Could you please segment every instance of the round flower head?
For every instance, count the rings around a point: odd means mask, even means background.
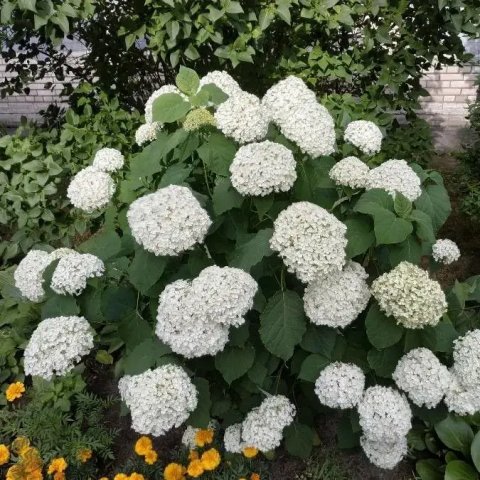
[[[360,188],[364,188],[366,184],[366,179],[369,172],[369,167],[357,157],[351,156],[343,159],[338,162],[330,169],[329,174],[330,178],[338,185],[347,186],[355,189]]]
[[[72,316],[59,316],[61,317],[48,318],[40,322],[30,339],[24,353],[24,367],[26,375],[39,376],[49,381],[55,375],[63,376],[73,369],[76,363],[80,361],[81,357],[88,354],[93,349],[93,335],[90,325],[84,317]]]
[[[304,303],[305,313],[314,324],[335,327],[345,327],[354,321],[366,307],[370,298],[370,292],[366,280],[368,276],[365,270],[359,263],[349,261],[342,271],[334,273],[309,283],[305,290],[304,297]]]
[[[262,140],[267,134],[269,123],[259,99],[254,95],[245,92],[241,92],[229,98],[224,102],[218,106],[215,116],[217,126],[227,137],[231,137],[236,141],[241,144]]]
[[[187,187],[171,185],[139,198],[131,204],[127,213],[127,219],[135,240],[147,250],[157,255],[177,255],[192,248],[195,244],[203,241],[212,222],[207,213],[200,205],[198,201]]]
[[[137,432],[144,435],[160,436],[172,428],[178,427],[187,420],[191,413],[197,407],[197,390],[187,374],[180,366],[168,364],[152,370],[150,369],[141,374],[132,376],[127,375],[119,380],[119,390],[121,397],[130,410],[132,418],[132,428]]]
[[[365,383],[365,376],[362,370],[356,365],[342,362],[334,362],[321,371],[320,375],[315,382],[315,392],[321,403],[329,407],[334,408],[346,409],[355,407],[361,399],[363,395]]]
[[[94,158],[92,166],[98,170],[109,173],[110,172],[114,172],[122,168],[124,164],[124,157],[121,152],[116,149],[112,148],[103,148],[98,150]]]
[[[407,163],[405,160],[388,160],[379,166],[369,171],[366,181],[366,189],[381,189],[385,190],[394,198],[397,191],[402,194],[411,201],[416,200],[421,194],[421,180],[415,172]]]
[[[408,447],[406,437],[401,437],[393,442],[373,441],[364,436],[360,437],[360,443],[369,461],[378,467],[384,469],[391,470],[404,458],[407,453]]]
[[[86,287],[87,279],[102,276],[105,270],[103,262],[96,256],[89,254],[80,254],[75,252],[61,258],[52,276],[51,287],[56,293],[66,295],[79,295]]]
[[[223,350],[228,340],[228,327],[205,318],[198,306],[196,297],[190,298],[191,284],[183,280],[179,280],[168,285],[160,296],[157,315],[156,335],[175,352],[187,358],[193,358],[208,355],[214,355]]]
[[[389,316],[393,316],[397,322],[407,328],[413,329],[436,325],[447,310],[447,304],[445,296],[439,283],[430,279],[427,272],[413,264],[403,261],[392,270],[380,276],[372,283],[371,291],[383,311]]]
[[[377,153],[381,150],[381,145],[383,137],[382,132],[376,124],[370,121],[360,120],[348,123],[344,133],[344,139],[358,148],[364,153],[370,155]]]
[[[432,256],[436,262],[441,263],[448,265],[456,261],[460,258],[460,251],[456,243],[451,240],[447,239],[440,239],[435,242],[432,248]]]
[[[145,119],[146,123],[153,123],[153,104],[161,95],[169,93],[174,93],[179,94],[183,96],[176,86],[172,85],[165,85],[153,92],[151,96],[148,99],[145,105]]]
[[[238,423],[230,426],[226,428],[224,435],[224,447],[227,452],[234,453],[241,453],[244,447],[241,436],[242,436],[242,424]]]
[[[425,406],[428,408],[436,407],[442,400],[448,388],[451,381],[451,376],[446,366],[442,365],[438,359],[429,349],[421,347],[411,350],[400,359],[392,376],[398,387],[407,393],[411,401],[419,407]]]
[[[446,393],[444,401],[449,411],[462,416],[467,415],[473,415],[480,411],[480,386],[470,387],[464,387],[456,376],[452,370],[450,383]]]
[[[196,131],[217,125],[214,116],[207,109],[203,108],[198,108],[193,110],[192,110],[187,114],[183,123],[183,127],[185,131]]]
[[[254,143],[243,146],[238,150],[230,167],[231,179],[232,185],[240,194],[245,195],[264,196],[274,192],[284,192],[291,189],[297,177],[295,169],[296,163],[292,153],[288,148],[282,145],[267,140],[259,143]]]
[[[154,122],[148,123],[142,125],[136,130],[135,135],[135,141],[137,145],[141,146],[145,144],[155,140],[159,131],[161,130],[162,126],[159,122]]]
[[[358,405],[359,422],[365,436],[372,441],[391,443],[396,441],[407,434],[411,427],[411,419],[412,415],[410,407],[405,397],[392,388],[377,385],[367,389],[363,397]]]
[[[22,295],[33,302],[41,302],[45,294],[43,287],[43,274],[45,270],[51,262],[51,258],[49,253],[39,250],[30,250],[27,254],[20,262],[14,273],[15,286],[19,289]]]
[[[109,203],[115,191],[115,185],[111,176],[107,173],[99,171],[94,166],[90,166],[83,169],[74,176],[67,190],[67,195],[72,204],[77,208],[89,213],[104,207]]]
[[[459,382],[466,388],[480,388],[480,329],[468,331],[463,337],[458,338],[454,342],[453,356],[454,362],[453,367],[453,371]]]
[[[196,448],[196,444],[195,439],[196,433],[199,429],[188,425],[185,430],[182,436],[182,440],[181,441],[184,446],[190,449],[192,449]]]
[[[333,119],[326,108],[317,102],[314,92],[309,89],[302,80],[291,75],[286,79],[279,82],[268,90],[262,100],[262,104],[266,109],[268,117],[277,125],[284,136],[298,145],[301,151],[313,157],[332,154],[335,150],[335,132]]]
[[[298,202],[291,205],[280,213],[274,223],[274,232],[269,246],[281,256],[289,271],[293,272],[302,282],[311,282],[321,277],[340,272],[345,263],[346,231],[346,226],[334,216],[321,207],[308,202]]]
[[[200,81],[200,88],[208,84],[213,84],[221,90],[230,97],[238,94],[243,93],[237,81],[232,78],[229,74],[223,71],[213,71],[206,74]]]

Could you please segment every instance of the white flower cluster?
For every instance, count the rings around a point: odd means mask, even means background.
[[[76,363],[80,361],[82,356],[86,355],[93,349],[93,333],[89,324],[84,317],[72,316],[59,316],[61,317],[48,318],[39,323],[28,343],[24,353],[24,370],[27,375],[39,376],[49,381],[55,375],[63,376],[73,369]]]
[[[170,255],[174,256],[192,248],[195,244],[203,241],[212,222],[206,212],[192,193],[187,187],[171,185],[139,198],[130,204],[127,214],[127,220],[135,240],[147,250],[157,255]]]
[[[205,268],[192,282],[178,280],[168,285],[160,295],[157,316],[156,334],[160,339],[171,347],[173,351],[188,358],[192,358],[208,355],[214,355],[224,349],[228,340],[229,326],[238,326],[244,323],[244,316],[253,305],[253,301],[257,288],[257,284],[249,274],[239,269],[228,267],[222,268],[215,266]]]
[[[401,390],[405,391],[412,402],[420,407],[434,408],[440,403],[448,390],[451,380],[451,376],[448,370],[429,349],[421,347],[411,350],[400,359],[392,376],[393,379]]]
[[[53,273],[51,283],[51,287],[56,293],[66,295],[79,295],[86,287],[87,280],[91,278],[103,276],[105,269],[104,264],[100,258],[90,254],[80,254],[72,251],[72,253],[61,257]]]
[[[355,407],[362,398],[364,392],[365,382],[365,376],[362,370],[357,366],[353,364],[340,362],[334,362],[322,370],[315,383],[315,392],[321,403],[331,408],[335,408],[346,409]]]
[[[88,166],[80,171],[74,176],[69,185],[67,191],[67,196],[74,206],[88,213],[95,211],[104,207],[109,203],[115,191],[115,185],[111,176],[107,173],[99,170],[93,166]]]
[[[153,123],[153,105],[155,101],[161,96],[165,94],[172,93],[180,94],[184,97],[176,86],[172,85],[164,85],[152,93],[148,99],[145,105],[145,120],[147,124]]]
[[[242,440],[242,423],[237,423],[226,428],[224,435],[224,447],[227,452],[234,453],[241,453],[245,446]]]
[[[130,410],[132,418],[132,428],[138,433],[147,435],[160,436],[172,428],[178,427],[187,420],[198,404],[198,394],[196,388],[185,371],[179,366],[168,364],[152,370],[150,369],[138,375],[122,377],[119,382],[119,390],[121,397]]]
[[[52,261],[49,253],[39,250],[30,250],[27,254],[20,262],[14,273],[14,279],[16,288],[18,288],[23,296],[33,302],[40,302],[45,294],[43,287],[43,274],[45,270]]]
[[[383,137],[382,132],[376,124],[370,121],[362,120],[357,120],[349,123],[346,128],[344,134],[344,139],[358,148],[364,153],[370,155],[376,154],[380,151]]]
[[[230,167],[231,181],[234,188],[242,195],[264,196],[274,192],[285,192],[291,189],[297,177],[296,170],[296,163],[292,152],[285,146],[268,140],[258,143],[252,143],[239,148]]]
[[[403,261],[392,270],[380,276],[372,283],[371,291],[383,311],[389,316],[393,316],[397,322],[408,328],[416,329],[436,325],[447,310],[447,304],[445,296],[439,283],[429,278],[428,273],[419,267],[408,262]]]
[[[441,263],[446,264],[450,264],[456,261],[460,258],[460,251],[456,243],[451,240],[447,239],[438,239],[435,243],[432,248],[432,255],[435,261]]]
[[[405,160],[397,160],[393,159],[385,162],[370,171],[366,179],[366,189],[384,189],[394,198],[397,192],[402,194],[411,201],[416,200],[421,194],[421,180],[415,172],[407,163]]]
[[[393,388],[376,385],[367,389],[358,405],[359,421],[363,431],[363,436],[361,440],[361,445],[370,461],[381,468],[391,469],[405,456],[407,449],[406,436],[411,427],[412,412],[406,398]]]
[[[102,148],[96,152],[92,165],[95,168],[99,171],[102,171],[108,173],[114,172],[122,168],[124,164],[124,157],[122,153],[118,150],[113,148]]]
[[[208,73],[200,79],[200,88],[208,84],[213,84],[221,90],[230,97],[234,96],[243,92],[237,81],[232,78],[227,72],[221,71],[213,71]]]
[[[459,415],[473,415],[480,411],[480,388],[478,385],[471,387],[466,387],[460,383],[459,379],[452,370],[451,381],[448,389],[446,393],[444,401],[449,411],[453,412]]]
[[[324,325],[336,328],[345,327],[354,321],[366,307],[370,298],[370,291],[366,281],[368,275],[363,267],[358,263],[349,261],[341,272],[332,272],[329,276],[318,279],[308,284],[303,297],[305,313],[315,325]]]
[[[347,186],[351,188],[364,188],[366,184],[366,180],[369,173],[369,167],[362,161],[358,157],[350,156],[339,161],[330,169],[329,174],[330,178],[338,185]]]
[[[326,108],[317,102],[315,95],[300,78],[290,76],[276,84],[268,90],[262,100],[262,104],[266,109],[269,119],[277,125],[285,137],[297,144],[302,151],[314,157],[332,154],[335,150],[335,132],[333,119]]]
[[[243,91],[230,97],[224,102],[219,105],[214,116],[219,130],[227,136],[232,138],[236,141],[241,144],[262,140],[267,134],[269,122],[267,117],[258,97],[249,93]]]
[[[271,248],[279,253],[288,269],[295,274],[302,281],[308,283],[320,278],[340,272],[345,263],[345,250],[347,243],[346,236],[346,226],[334,216],[321,207],[309,202],[298,202],[292,204],[280,213],[274,223],[274,232],[270,241]]]
[[[135,141],[137,145],[141,146],[152,141],[156,139],[158,132],[161,130],[162,126],[159,122],[152,122],[143,124],[136,130],[135,135]]]
[[[277,395],[266,398],[261,405],[248,413],[242,424],[242,432],[241,439],[244,446],[254,447],[263,452],[267,452],[275,449],[280,445],[283,435],[283,429],[292,423],[296,412],[295,406],[290,402],[288,398],[282,395]]]

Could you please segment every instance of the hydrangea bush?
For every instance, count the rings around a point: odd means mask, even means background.
[[[454,412],[462,415],[480,410],[480,347],[476,322],[465,322],[459,313],[466,304],[458,287],[447,297],[433,274],[439,262],[459,257],[450,244],[436,244],[436,234],[449,215],[450,205],[440,174],[394,158],[377,167],[383,133],[373,122],[357,121],[338,133],[332,116],[300,79],[291,76],[275,84],[262,99],[243,91],[235,80],[223,72],[212,72],[201,80],[194,71],[182,68],[174,85],[155,91],[145,106],[145,122],[135,137],[144,149],[126,164],[120,151],[100,150],[91,165],[74,177],[67,192],[72,205],[87,212],[104,211],[104,226],[74,251],[30,251],[14,273],[17,287],[33,302],[41,302],[42,321],[27,346],[26,372],[46,377],[65,372],[92,350],[99,362],[112,363],[122,397],[132,414],[132,426],[138,433],[160,435],[183,424],[192,428],[206,427],[214,418],[225,430],[225,450],[236,453],[247,447],[267,452],[280,446],[283,438],[290,453],[307,456],[314,441],[313,416],[332,408],[344,410],[339,434],[342,445],[361,445],[372,462],[383,468],[393,468],[407,453],[407,435],[415,421]]]

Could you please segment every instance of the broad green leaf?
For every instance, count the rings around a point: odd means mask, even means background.
[[[338,336],[336,330],[330,327],[309,325],[301,343],[301,348],[309,352],[320,354],[328,358],[331,358],[334,350],[336,341]]]
[[[323,355],[317,354],[311,354],[305,358],[305,359],[302,363],[299,374],[298,373],[298,378],[306,381],[314,383],[317,379],[321,371],[331,363],[331,360]]]
[[[191,167],[185,165],[181,163],[177,163],[172,165],[167,168],[162,176],[161,180],[159,184],[159,188],[165,187],[171,185],[182,185],[189,176],[191,172]]]
[[[135,291],[127,287],[122,286],[118,287],[109,287],[103,292],[102,299],[102,310],[106,319],[110,322],[118,322],[135,311],[136,309],[136,304],[137,296]]]
[[[415,209],[410,213],[410,218],[414,223],[416,227],[416,233],[419,238],[423,241],[433,243],[435,242],[435,235],[433,227],[432,220],[426,213],[421,210]]]
[[[389,254],[391,266],[393,268],[403,261],[407,261],[411,263],[416,265],[420,264],[421,259],[422,255],[422,246],[414,236],[409,236],[406,240],[401,243],[397,245],[392,245],[389,249]]]
[[[215,367],[220,372],[227,383],[230,384],[235,380],[241,377],[252,367],[255,356],[255,349],[249,345],[243,348],[235,347],[228,347],[215,356]]]
[[[273,233],[273,229],[267,228],[268,229],[259,230],[256,234],[252,234],[248,241],[237,246],[229,260],[229,265],[237,268],[241,268],[247,271],[262,260],[265,256],[269,256],[273,254],[269,244],[270,239]]]
[[[478,472],[480,472],[480,432],[477,432],[471,444],[470,451],[470,455],[471,453],[472,460]]]
[[[174,93],[167,93],[158,97],[153,104],[153,120],[162,123],[171,123],[181,119],[187,114],[191,107],[190,103],[183,99],[181,95]]]
[[[243,198],[232,186],[229,178],[219,177],[214,188],[212,199],[214,211],[216,215],[220,215],[225,212],[232,209],[241,207],[243,202]]]
[[[105,350],[98,350],[95,357],[96,361],[102,364],[107,365],[112,365],[113,363],[113,358],[111,354],[110,354]]]
[[[478,480],[478,475],[474,468],[466,462],[459,460],[455,460],[448,463],[446,467],[445,472],[444,480]]]
[[[398,362],[403,354],[403,347],[401,343],[398,343],[382,350],[372,349],[368,352],[368,362],[370,366],[375,372],[379,376],[387,378],[390,378]]]
[[[202,87],[199,93],[204,92],[208,93],[209,99],[214,105],[218,105],[222,103],[228,99],[228,95],[223,92],[219,87],[214,84],[206,84],[202,86]]]
[[[148,338],[141,343],[134,347],[132,351],[125,356],[123,367],[126,375],[134,375],[142,373],[148,369],[156,366],[161,357],[171,352],[170,348],[162,343],[158,338],[154,337],[155,338]]]
[[[112,230],[104,229],[95,234],[86,241],[79,245],[78,250],[84,253],[89,253],[94,255],[105,261],[117,255],[121,249],[121,240],[117,233]]]
[[[433,226],[436,232],[445,222],[451,213],[451,206],[448,194],[444,186],[436,184],[437,185],[427,185],[424,189],[421,196],[414,202],[417,209],[418,209],[424,212],[431,218]]]
[[[386,210],[375,212],[374,219],[374,228],[376,240],[378,245],[383,244],[394,244],[403,242],[413,230],[413,227],[411,222],[398,217],[393,213]]]
[[[293,355],[294,347],[301,342],[303,336],[306,330],[306,325],[302,299],[293,291],[287,290],[277,292],[274,296],[269,299],[266,306],[260,317],[260,328],[259,332],[263,343],[269,352],[287,361]]]
[[[443,480],[443,474],[441,471],[441,461],[434,459],[425,459],[417,461],[416,466],[416,470],[421,480]]]
[[[176,77],[176,84],[180,91],[184,93],[189,96],[197,93],[200,83],[200,79],[195,71],[187,67],[181,66],[178,74]]]
[[[214,173],[221,176],[229,177],[229,168],[237,150],[235,143],[219,133],[212,133],[208,141],[205,143],[197,150],[200,157],[203,161],[208,169]]]
[[[168,259],[165,257],[157,256],[141,248],[139,248],[135,251],[135,255],[128,269],[128,278],[131,284],[141,292],[145,294],[161,277],[165,269]]]
[[[357,212],[374,216],[377,212],[381,212],[385,210],[393,211],[393,205],[394,205],[392,197],[384,190],[378,189],[373,189],[365,192],[361,196],[355,205],[353,210]]]
[[[420,334],[422,343],[423,346],[435,352],[440,352],[451,353],[454,340],[460,335],[448,319],[444,318],[435,326],[429,326],[422,329]]]
[[[80,309],[74,297],[63,295],[58,295],[56,294],[49,297],[46,302],[42,305],[41,314],[42,319],[55,317],[62,316],[74,316],[80,314]]]
[[[346,234],[348,242],[346,251],[349,258],[353,258],[358,255],[365,253],[374,243],[375,239],[375,235],[371,225],[371,220],[361,216],[356,216],[343,221],[347,227],[347,234]]]
[[[436,432],[441,441],[448,447],[456,451],[460,451],[466,455],[470,454],[470,447],[473,440],[474,436],[471,426],[462,418],[451,414],[446,418],[434,426]]]
[[[210,410],[212,403],[210,393],[210,387],[208,381],[202,378],[197,377],[192,380],[197,389],[198,395],[198,401],[197,406],[188,419],[186,423],[196,428],[207,428],[210,420]]]
[[[397,192],[394,201],[394,209],[396,214],[403,219],[407,219],[412,211],[412,202],[402,194],[399,192]]]
[[[119,324],[117,331],[120,338],[125,344],[127,348],[131,350],[146,339],[152,336],[152,326],[144,319],[139,316],[136,311],[131,313],[131,314],[123,318]]]
[[[365,323],[367,335],[369,340],[374,347],[379,350],[389,347],[399,342],[402,337],[403,333],[402,327],[398,326],[392,317],[388,317],[381,311],[376,303],[372,303],[366,317]]]
[[[288,453],[295,456],[303,458],[308,458],[312,451],[315,433],[313,429],[309,426],[295,422],[284,429],[285,445]]]
[[[22,10],[29,10],[33,12],[37,11],[36,10],[36,0],[18,0],[18,7]]]

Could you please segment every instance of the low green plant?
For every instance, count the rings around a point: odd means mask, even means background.
[[[337,455],[333,452],[315,453],[305,461],[305,470],[300,474],[295,477],[298,480],[349,480],[348,472],[344,465],[342,465]]]

